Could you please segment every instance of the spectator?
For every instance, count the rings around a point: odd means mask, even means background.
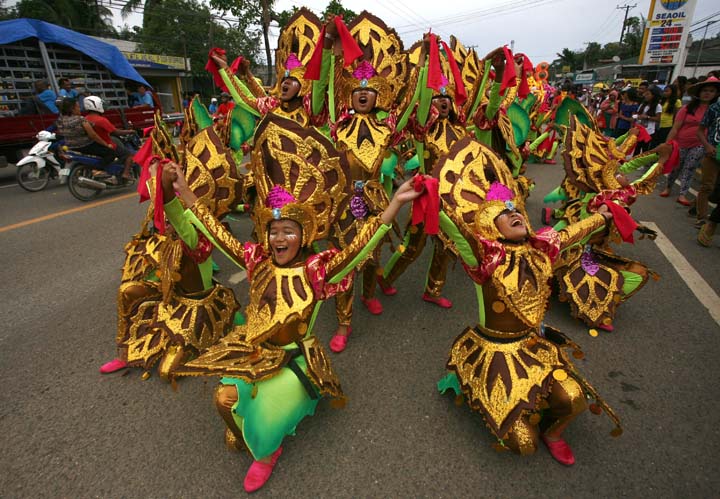
[[[651,137],[650,142],[640,143],[638,148],[638,152],[644,152],[654,146],[656,140],[654,136],[661,118],[662,108],[660,101],[662,97],[662,91],[654,85],[646,90],[643,96],[643,101],[639,107],[636,122],[637,125],[643,126]]]
[[[79,95],[77,91],[73,87],[71,80],[67,78],[59,78],[58,85],[60,89],[60,96],[64,98],[71,98],[77,100]]]
[[[629,88],[621,93],[621,101],[619,107],[614,136],[617,138],[628,132],[634,121],[633,117],[637,112],[639,105],[637,91],[633,88]]]
[[[152,94],[144,85],[140,85],[137,87],[138,99],[138,103],[132,107],[148,106],[151,108],[155,107],[153,99]]]
[[[667,85],[663,91],[661,102],[662,108],[661,119],[660,117],[659,128],[656,132],[653,147],[665,142],[672,127],[674,118],[681,106],[681,102],[678,98],[678,91],[677,87],[674,83],[673,85]]]
[[[71,149],[80,152],[95,155],[101,157],[103,166],[110,164],[115,157],[115,152],[110,142],[102,139],[95,131],[91,123],[81,115],[79,103],[75,99],[65,98],[61,104],[61,115],[57,121],[58,133],[63,136],[66,146]]]
[[[617,90],[612,90],[606,99],[601,102],[598,118],[598,124],[601,128],[605,136],[612,136],[616,125],[618,110],[618,102],[617,98],[618,94]]]
[[[60,113],[56,104],[57,96],[55,93],[50,87],[49,83],[45,80],[39,80],[34,83],[35,91],[35,100],[40,114],[48,114],[52,113],[56,114]]]
[[[680,195],[677,199],[678,203],[687,206],[692,204],[687,197],[693,175],[705,152],[702,142],[697,136],[698,128],[709,106],[717,97],[717,88],[710,85],[703,91],[695,87],[689,87],[690,94],[694,96],[689,104],[681,108],[676,115],[673,126],[667,137],[667,141],[676,140],[680,148],[680,161],[676,168],[668,175],[666,188],[660,193],[660,197],[669,197],[676,180],[680,179]],[[697,223],[701,225],[702,220]]]
[[[647,80],[643,80],[639,85],[637,91],[639,96],[644,96],[645,91],[648,90],[649,86],[650,86],[648,81]]]
[[[697,137],[701,142],[705,152],[701,165],[702,169],[701,183],[696,202],[696,213],[698,225],[703,223],[709,210],[708,197],[715,187],[720,169],[720,158],[718,154],[718,145],[720,141],[720,104],[717,99],[720,91],[720,80],[714,77],[710,77],[690,88],[689,92],[693,95],[699,95],[700,100],[708,100],[710,95],[712,98],[697,131]]]
[[[215,117],[219,119],[223,119],[231,112],[235,105],[231,98],[230,94],[226,92],[221,92],[220,102]]]
[[[85,107],[88,112],[86,119],[92,124],[95,131],[102,141],[113,146],[116,156],[124,163],[123,178],[130,181],[133,177],[131,172],[134,152],[128,149],[122,141],[117,138],[119,136],[135,134],[134,130],[117,129],[108,119],[103,116],[104,108],[101,98],[96,96],[85,97]]]
[[[217,98],[213,97],[214,98],[211,98],[210,104],[208,108],[208,110],[213,116],[218,110],[218,103]]]

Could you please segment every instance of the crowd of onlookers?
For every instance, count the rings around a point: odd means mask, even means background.
[[[66,98],[72,99],[79,103],[83,113],[84,111],[84,98],[89,95],[84,87],[75,87],[69,78],[62,78],[58,79],[59,94],[55,93],[48,81],[43,79],[35,81],[34,86],[34,93],[32,97],[32,109],[22,114],[60,114],[60,109],[61,101]],[[128,101],[130,107],[134,107],[147,106],[154,109],[156,105],[154,94],[142,84],[137,86],[135,91],[128,90]]]
[[[695,226],[700,229],[697,242],[705,246],[710,246],[720,218],[720,209],[710,210],[710,202],[717,203],[720,199],[720,157],[717,152],[720,139],[720,72],[714,71],[698,78],[679,77],[669,85],[662,85],[657,82],[642,81],[637,88],[627,85],[621,80],[616,81],[611,88],[604,88],[594,95],[589,92],[583,92],[579,99],[596,117],[598,125],[606,136],[619,137],[636,125],[644,126],[651,138],[650,142],[638,145],[637,153],[648,150],[664,143],[674,143],[679,149],[679,163],[666,178],[659,196],[668,198],[679,183],[679,192],[676,202],[687,207],[689,215],[695,219]],[[690,199],[691,182],[699,166],[701,170],[700,188],[695,199]]]

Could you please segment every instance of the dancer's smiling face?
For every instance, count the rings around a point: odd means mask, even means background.
[[[528,236],[528,229],[523,215],[514,210],[506,210],[497,216],[494,222],[498,230],[502,235],[504,239],[515,242],[523,241]]]
[[[280,91],[280,100],[284,102],[289,101],[298,96],[301,86],[300,82],[296,78],[288,77],[283,80],[281,84]]]
[[[272,253],[274,263],[279,266],[284,266],[290,264],[296,259],[300,252],[302,234],[302,230],[299,224],[293,220],[285,219],[271,221],[268,236],[268,240]]]
[[[357,89],[352,92],[352,107],[356,113],[364,114],[368,114],[375,108],[377,97],[376,91],[364,88],[362,89]]]
[[[450,98],[446,96],[436,96],[432,98],[432,103],[434,107],[438,110],[440,118],[447,118],[449,115],[452,108],[452,103]]]

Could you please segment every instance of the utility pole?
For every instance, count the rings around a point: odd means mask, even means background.
[[[636,8],[637,4],[632,4],[634,5],[616,6],[616,10],[620,10],[624,9],[625,10],[625,14],[622,27],[620,39],[619,43],[620,43],[621,46],[623,41],[629,10],[632,8]]]

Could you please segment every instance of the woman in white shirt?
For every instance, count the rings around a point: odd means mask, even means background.
[[[641,125],[647,129],[648,133],[652,138],[659,127],[662,111],[662,106],[660,102],[662,96],[662,92],[659,87],[653,85],[646,90],[643,96],[643,101],[638,110],[638,114],[636,118],[636,124]],[[652,139],[647,143],[643,143],[639,144],[637,152],[643,152],[651,148]]]

